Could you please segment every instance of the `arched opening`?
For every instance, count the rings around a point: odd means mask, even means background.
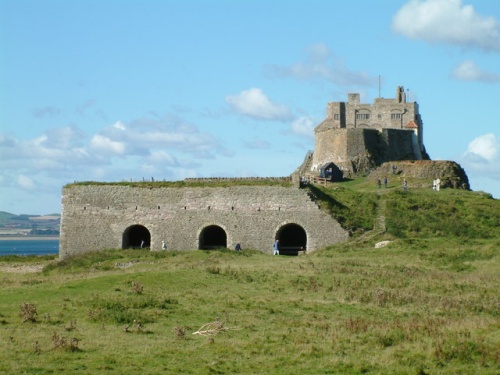
[[[151,236],[149,230],[145,227],[141,225],[132,225],[125,230],[122,237],[122,249],[139,248],[150,248],[151,240]]]
[[[227,248],[227,237],[226,233],[222,227],[216,225],[212,225],[204,228],[201,232],[199,238],[199,250],[207,250],[219,248]]]
[[[276,237],[279,241],[279,251],[280,255],[298,255],[299,251],[307,251],[307,236],[305,231],[300,225],[291,223],[283,226],[278,230]]]

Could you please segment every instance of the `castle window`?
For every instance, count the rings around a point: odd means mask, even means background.
[[[370,116],[369,114],[365,113],[357,113],[356,115],[356,119],[359,120],[368,120]]]
[[[334,120],[339,120],[340,118],[340,114],[334,114]]]
[[[401,113],[392,113],[391,116],[391,120],[397,120],[401,119]]]

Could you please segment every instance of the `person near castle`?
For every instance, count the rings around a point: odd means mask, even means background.
[[[388,180],[386,176],[384,179],[384,184],[385,188],[387,188]]]
[[[279,255],[279,240],[277,240],[274,242],[273,249],[273,255]]]
[[[436,179],[434,179],[432,183],[432,189],[435,190],[436,190]]]
[[[436,180],[436,191],[439,191],[440,189],[441,180],[438,178]]]
[[[382,184],[380,177],[378,180],[378,188],[380,189],[381,188],[381,184]]]
[[[166,250],[167,249],[167,245],[166,245],[165,241],[162,241],[162,250]]]
[[[407,189],[407,181],[405,177],[403,180],[403,190],[406,191]]]
[[[240,251],[241,250],[241,246],[239,242],[238,242],[235,247],[235,251]]]

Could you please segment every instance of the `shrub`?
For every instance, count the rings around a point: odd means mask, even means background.
[[[36,305],[29,303],[24,303],[20,305],[21,312],[22,322],[28,322],[26,321],[36,322],[36,318],[38,314],[37,310]]]

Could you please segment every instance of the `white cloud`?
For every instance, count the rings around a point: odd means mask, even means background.
[[[126,145],[122,142],[115,141],[105,136],[97,134],[92,138],[90,145],[94,150],[101,152],[105,154],[123,155],[125,153]]]
[[[0,137],[0,167],[4,170],[32,170],[34,174],[38,170],[62,170],[70,168],[77,164],[86,163],[96,160],[83,148],[78,146],[79,141],[69,141],[68,138],[58,137],[59,131],[53,131],[49,129],[47,133],[33,139],[25,140],[20,140],[10,137]],[[63,129],[61,133],[66,134]]]
[[[175,166],[179,164],[176,158],[170,154],[162,150],[152,151],[148,159],[151,163],[160,165],[169,166]]]
[[[84,132],[74,126],[64,126],[66,127],[55,128],[51,128],[47,129],[43,138],[43,144],[48,147],[59,149],[68,149],[80,147],[83,143],[82,142],[85,138]]]
[[[476,138],[469,143],[466,151],[461,158],[461,163],[470,175],[477,176],[484,180],[493,180],[500,181],[500,138],[492,133],[488,133]]]
[[[120,121],[117,121],[116,123],[111,126],[117,129],[125,131],[126,130],[126,126]]]
[[[291,110],[286,106],[272,102],[264,93],[260,88],[251,88],[238,93],[240,94],[226,96],[225,101],[235,112],[258,119],[285,121],[291,118]]]
[[[119,121],[103,129],[92,138],[91,146],[102,155],[117,156],[139,156],[146,157],[157,150],[173,150],[200,158],[212,158],[215,153],[223,153],[224,149],[218,145],[216,140],[209,134],[200,132],[198,128],[172,116],[168,116],[164,119],[141,118],[126,124]]]
[[[292,124],[292,131],[296,134],[300,136],[304,136],[310,138],[314,138],[314,129],[315,125],[311,117],[303,117],[296,119]]]
[[[49,129],[34,138],[23,140],[0,133],[0,173],[4,178],[0,180],[0,186],[23,186],[25,190],[32,186],[33,181],[37,181],[37,192],[41,189],[58,189],[67,182],[98,179],[116,180],[141,178],[141,171],[157,171],[154,178],[170,178],[179,174],[178,170],[183,169],[182,174],[188,174],[187,170],[200,167],[200,159],[212,159],[217,155],[228,156],[227,150],[210,135],[174,116],[167,115],[163,118],[146,118],[135,120],[129,123],[117,122],[105,127],[89,137],[81,130],[73,126]],[[21,173],[24,177],[18,179]]]
[[[488,83],[500,82],[500,74],[491,73],[480,69],[473,61],[467,60],[461,64],[456,67],[452,72],[452,77],[459,80],[468,81],[476,81]]]
[[[36,188],[35,184],[31,178],[27,176],[23,175],[19,175],[16,180],[17,186],[22,189],[25,190],[33,190]]]
[[[413,39],[423,40],[429,42],[437,42],[494,51],[500,51],[500,24],[492,17],[484,17],[477,14],[472,6],[462,4],[462,0],[411,0],[396,13],[393,19],[392,27],[395,32]]]
[[[292,77],[304,80],[313,80],[317,79],[322,81],[326,80],[335,84],[343,86],[370,86],[376,84],[376,77],[371,77],[368,73],[361,71],[356,72],[350,70],[341,59],[334,55],[326,45],[320,43],[309,46],[306,51],[305,61],[296,62],[289,66],[281,66],[271,65],[266,68],[266,73],[271,76],[282,77]]]
[[[490,163],[494,162],[498,160],[500,155],[500,139],[496,137],[494,133],[489,133],[476,138],[468,144],[468,148],[465,155],[473,155],[485,161]]]

